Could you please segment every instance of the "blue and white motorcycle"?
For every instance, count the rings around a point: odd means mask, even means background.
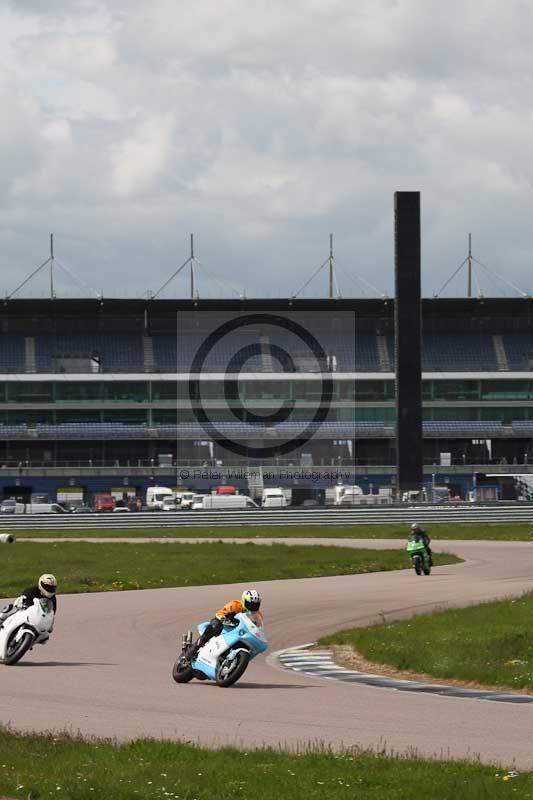
[[[182,641],[182,650],[173,667],[172,676],[177,683],[186,683],[195,678],[199,680],[213,679],[219,687],[228,687],[236,683],[243,674],[251,660],[268,647],[261,616],[257,614],[238,613],[232,622],[225,623],[221,634],[210,639],[199,651],[194,661],[188,660],[186,653],[192,644],[193,635],[191,631],[184,635]],[[198,632],[202,634],[209,623],[205,622],[198,625]]]

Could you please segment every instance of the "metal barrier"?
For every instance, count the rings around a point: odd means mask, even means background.
[[[107,529],[111,530],[153,528],[248,526],[320,526],[397,523],[404,525],[418,520],[425,525],[441,522],[469,523],[482,522],[488,523],[533,522],[533,504],[520,503],[512,505],[445,505],[439,506],[425,505],[360,507],[352,508],[301,509],[297,508],[225,511],[165,512],[66,514],[7,515],[0,517],[0,531],[31,530],[76,530]]]

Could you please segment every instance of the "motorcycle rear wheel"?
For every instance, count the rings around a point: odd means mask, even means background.
[[[424,566],[423,571],[424,575],[430,575],[431,569],[432,568],[428,565],[429,566]]]
[[[26,632],[18,642],[13,641],[16,634],[16,630],[8,641],[6,651],[6,656],[3,663],[6,665],[13,665],[17,663],[31,647],[34,641],[34,637],[32,633]]]
[[[186,683],[191,681],[194,676],[192,667],[187,663],[185,666],[183,656],[180,656],[176,661],[173,666],[172,672],[172,676],[175,682],[180,683]]]
[[[247,668],[250,658],[250,654],[240,650],[233,661],[227,662],[225,658],[217,669],[216,678],[216,682],[219,687],[228,687],[234,684],[240,678]]]

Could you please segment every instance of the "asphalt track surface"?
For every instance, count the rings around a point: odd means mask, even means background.
[[[315,678],[283,669],[273,654],[277,650],[303,644],[332,631],[386,618],[393,619],[438,607],[457,606],[533,591],[533,542],[438,541],[433,549],[457,553],[466,563],[435,568],[430,577],[418,577],[410,571],[260,583],[270,645],[269,657],[257,657],[237,686],[223,690],[210,683],[175,684],[170,677],[179,635],[231,597],[239,596],[242,585],[215,586],[62,596],[53,639],[44,647],[36,647],[17,667],[0,667],[0,720],[18,730],[51,730],[127,739],[146,736],[188,741],[214,747],[231,744],[244,748],[266,745],[294,748],[320,743],[337,749],[358,746],[404,752],[413,747],[420,755],[455,758],[480,758],[484,762],[533,770],[533,708],[525,706],[411,693]],[[322,543],[356,547],[395,548],[404,546],[399,540],[326,540]],[[297,540],[293,544],[320,544],[320,540]]]

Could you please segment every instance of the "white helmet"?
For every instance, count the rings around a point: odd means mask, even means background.
[[[259,610],[261,603],[261,598],[258,592],[254,589],[250,589],[244,591],[242,595],[242,604],[245,610],[251,612],[256,612]]]
[[[57,580],[53,574],[44,574],[40,576],[38,583],[38,587],[40,592],[44,597],[51,598],[56,594],[57,586]]]

